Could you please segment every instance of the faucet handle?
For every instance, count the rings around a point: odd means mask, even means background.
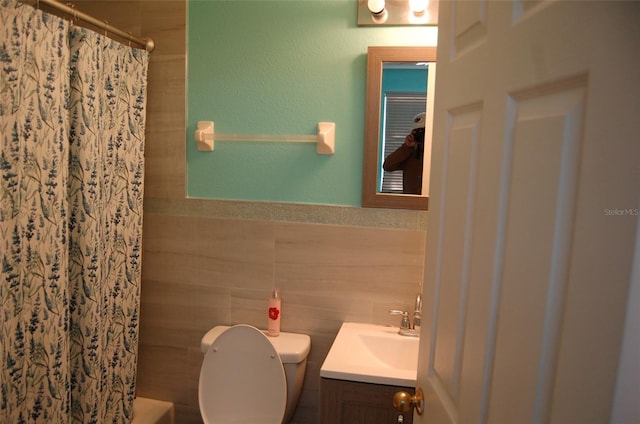
[[[392,309],[388,311],[390,315],[402,315],[402,318],[400,326],[401,329],[409,329],[410,327],[408,312],[399,310]]]

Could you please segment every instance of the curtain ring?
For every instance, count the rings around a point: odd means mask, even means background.
[[[128,47],[131,47],[131,42],[133,38],[133,36],[131,32],[128,32],[129,37],[128,40]]]
[[[109,25],[107,20],[104,20],[104,36],[107,37],[108,37],[108,29]]]
[[[71,3],[66,3],[66,5],[72,9],[71,20],[70,22],[71,26],[74,26],[74,24],[77,19],[77,11],[75,8],[75,4]]]

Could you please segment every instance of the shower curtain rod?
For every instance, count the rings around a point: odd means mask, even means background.
[[[154,41],[150,38],[143,38],[137,37],[129,33],[109,25],[107,21],[102,21],[78,10],[74,7],[59,2],[55,0],[35,0],[36,7],[40,4],[44,4],[52,8],[65,13],[71,16],[73,20],[83,21],[134,43],[144,48],[149,52],[153,51],[155,47]]]

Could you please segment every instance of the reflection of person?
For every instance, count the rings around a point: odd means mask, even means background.
[[[414,116],[414,124],[411,133],[407,135],[403,144],[386,158],[383,164],[383,170],[390,172],[398,170],[403,170],[403,194],[421,194],[422,190],[423,157],[424,151],[425,115],[424,112]]]

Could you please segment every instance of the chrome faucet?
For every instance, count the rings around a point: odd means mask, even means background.
[[[401,315],[401,321],[399,330],[398,334],[405,336],[418,337],[420,332],[421,320],[422,299],[420,294],[417,294],[415,301],[413,316],[413,323],[410,322],[408,312],[395,309],[389,310],[389,315]]]

